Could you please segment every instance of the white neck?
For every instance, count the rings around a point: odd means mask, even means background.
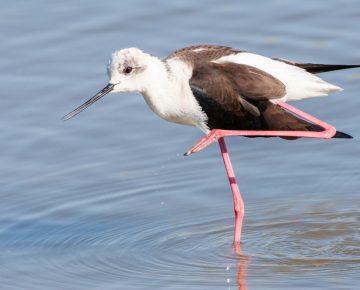
[[[165,62],[153,56],[147,68],[147,82],[142,93],[146,102],[153,111],[162,118],[168,121],[187,125],[198,126],[202,131],[207,131],[205,123],[206,119],[206,115],[202,112],[201,108],[192,94],[189,84],[189,80],[192,74],[192,69],[189,65],[182,61],[177,59],[170,59]]]

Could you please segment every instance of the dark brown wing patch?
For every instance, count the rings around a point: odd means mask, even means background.
[[[207,116],[207,125],[210,129],[245,130],[259,130],[263,127],[262,120],[260,113],[256,105],[253,105],[256,111],[256,114],[252,114],[247,110],[245,110],[243,105],[238,101],[234,97],[231,109],[228,102],[226,106],[220,99],[216,99],[209,96],[204,90],[193,85],[190,85],[194,96],[201,107],[203,111]]]
[[[202,89],[195,86],[191,86],[192,91],[196,99],[208,118],[207,125],[211,129],[240,130],[270,130],[285,131],[289,130],[304,131],[319,131],[323,130],[321,127],[306,121],[298,117],[269,101],[251,101],[252,105],[256,106],[259,112],[258,116],[251,114],[247,111],[243,110],[240,105],[230,110],[217,100],[206,94]],[[297,139],[295,138],[284,138],[287,139]]]
[[[284,96],[286,92],[285,85],[280,81],[271,75],[261,70],[251,66],[247,65],[239,64],[229,62],[220,64],[214,63],[210,64],[215,73],[227,75],[225,76],[230,79],[233,85],[233,89],[237,92],[242,96],[252,99],[257,100],[264,100],[275,99],[280,98]]]
[[[260,116],[260,112],[258,108],[254,105],[245,99],[239,96],[238,99],[238,100],[244,109],[252,115],[256,117],[258,117]]]
[[[266,100],[280,98],[284,96],[286,92],[283,83],[265,72],[251,66],[232,63],[227,63],[221,64],[209,62],[203,62],[194,67],[194,69],[190,84],[203,89],[207,95],[215,100],[223,106],[228,111],[246,111],[255,116],[260,114],[255,105],[250,102],[250,100]]]
[[[213,129],[242,130],[291,130],[314,131],[321,130],[321,128],[313,124],[299,118],[269,101],[269,100],[283,97],[287,93],[284,84],[269,74],[256,68],[251,66],[232,63],[197,62],[194,68],[193,73],[190,83],[194,95],[200,105],[208,118],[208,128]]]
[[[217,59],[221,58],[221,57],[239,53],[243,51],[229,47],[216,45],[196,45],[187,47],[177,50],[169,55],[166,59],[175,58],[179,58],[184,61],[188,63],[194,67],[197,63],[204,62],[210,62]]]

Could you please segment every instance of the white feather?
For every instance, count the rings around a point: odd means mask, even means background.
[[[325,96],[333,92],[343,90],[339,87],[331,84],[312,74],[301,68],[278,61],[259,55],[251,53],[242,52],[242,53],[235,54],[222,57],[214,61],[216,63],[223,63],[230,62],[252,66],[264,71],[281,81],[286,86],[286,95],[280,100],[285,101],[290,101],[321,96]]]
[[[197,48],[192,50],[194,52],[200,52],[206,50],[205,48]]]
[[[189,86],[189,80],[192,75],[192,67],[185,62],[177,58],[173,58],[163,61],[158,58],[145,53],[136,48],[128,48],[113,53],[108,68],[110,83],[115,84],[112,92],[140,92],[151,109],[160,117],[168,121],[181,124],[196,126],[205,132],[209,131],[206,125],[207,117],[194,97]],[[134,73],[124,74],[123,69],[127,66],[135,67]]]

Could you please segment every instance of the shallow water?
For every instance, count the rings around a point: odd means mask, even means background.
[[[309,140],[287,141],[275,139],[228,139],[228,145],[246,204],[246,213],[241,254],[232,249],[233,219],[231,194],[216,144],[188,158],[181,156],[201,135],[196,129],[163,122],[148,109],[140,95],[131,94],[110,95],[69,122],[62,122],[61,117],[103,87],[107,81],[105,68],[111,51],[134,45],[159,56],[165,56],[174,49],[191,44],[204,43],[223,44],[275,57],[326,63],[360,63],[359,39],[360,7],[357,1],[273,1],[259,4],[252,1],[230,1],[225,5],[215,1],[112,1],[100,2],[84,1],[1,1],[0,6],[0,30],[3,42],[0,48],[1,133],[0,152],[0,247],[1,251],[0,284],[2,289],[245,289],[355,289],[360,285],[359,140]],[[355,136],[359,136],[360,70],[350,70],[322,75],[325,79],[343,87],[345,91],[326,98],[296,102],[297,106]]]

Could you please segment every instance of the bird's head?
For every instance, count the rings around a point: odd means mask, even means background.
[[[140,49],[136,48],[128,48],[117,51],[113,53],[108,65],[107,70],[109,78],[109,83],[114,85],[112,92],[141,92],[146,84],[147,77],[149,70],[149,66],[151,62],[154,57],[141,51]]]
[[[151,74],[151,62],[156,58],[143,52],[137,48],[127,48],[114,52],[112,55],[107,68],[109,78],[109,82],[103,89],[83,104],[71,112],[64,116],[63,120],[68,120],[76,115],[107,94],[113,92],[142,92],[145,90]]]

